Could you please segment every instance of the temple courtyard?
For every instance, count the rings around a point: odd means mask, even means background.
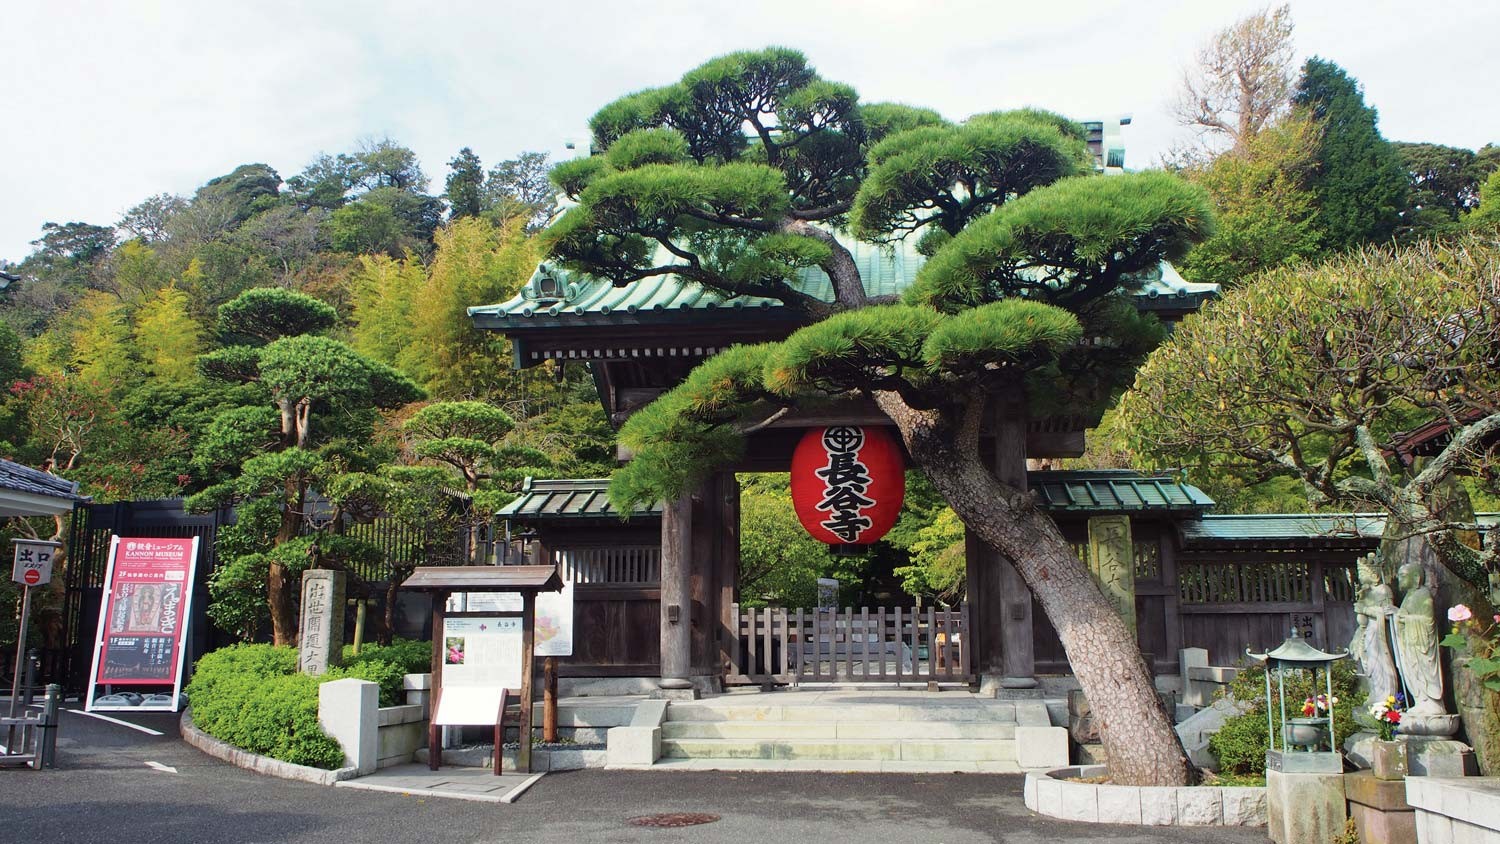
[[[803,772],[578,771],[545,775],[512,805],[450,800],[304,784],[257,775],[210,758],[179,740],[174,715],[133,715],[129,722],[159,735],[65,711],[56,769],[12,774],[0,799],[7,840],[80,844],[120,840],[246,844],[253,842],[479,842],[483,841],[594,842],[735,842],[761,840],[848,842],[899,840],[1026,843],[1199,841],[1264,842],[1265,830],[1117,827],[1053,821],[1030,814],[1022,804],[1022,776],[998,774],[838,774]],[[630,820],[667,813],[716,814],[718,821],[680,828],[637,827]]]

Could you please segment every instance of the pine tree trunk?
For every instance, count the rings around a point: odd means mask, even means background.
[[[895,422],[914,461],[965,524],[993,548],[1010,558],[1041,604],[1059,635],[1070,665],[1098,718],[1112,782],[1131,785],[1176,786],[1189,784],[1196,776],[1157,692],[1134,635],[1097,587],[1083,562],[1072,551],[1049,516],[1036,509],[1029,494],[1001,485],[980,460],[976,430],[961,432],[934,413],[913,410],[893,394],[877,394],[880,406]]]
[[[268,585],[268,601],[272,626],[273,643],[278,646],[292,646],[297,644],[299,634],[295,590],[297,585],[281,563],[273,561],[269,566]],[[280,527],[275,542],[276,547],[297,537],[300,528],[302,488],[297,479],[287,479],[285,491],[285,504],[282,511]]]

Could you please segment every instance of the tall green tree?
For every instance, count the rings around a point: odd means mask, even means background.
[[[463,147],[455,158],[449,161],[450,172],[446,180],[446,190],[445,197],[450,207],[450,218],[457,218],[467,216],[476,216],[484,210],[484,172],[481,160],[469,147]]]
[[[138,354],[150,376],[157,379],[180,382],[196,377],[196,360],[203,347],[202,328],[190,314],[188,296],[172,285],[162,288],[137,311],[134,322],[134,339]]]
[[[858,96],[849,86],[822,79],[796,51],[774,48],[713,59],[671,85],[631,94],[603,107],[591,120],[596,156],[562,163],[552,172],[557,185],[578,203],[543,235],[551,254],[565,265],[623,285],[672,273],[726,294],[774,297],[810,323],[784,342],[727,349],[694,370],[682,384],[630,418],[619,438],[636,456],[612,478],[611,495],[618,506],[677,498],[741,452],[745,427],[762,423],[773,410],[826,394],[870,396],[896,426],[912,459],[970,530],[1014,562],[1055,626],[1083,689],[1112,708],[1102,735],[1116,783],[1185,785],[1192,772],[1128,626],[1112,609],[1054,524],[1025,493],[999,481],[979,455],[981,420],[994,417],[998,396],[1028,396],[1031,403],[1089,413],[1124,383],[1160,333],[1138,316],[1126,293],[1163,259],[1177,259],[1211,229],[1209,203],[1202,191],[1168,173],[1090,176],[1081,126],[1053,114],[1032,110],[981,116],[956,125],[933,119],[930,112],[886,106],[874,111],[891,131],[873,144]],[[857,235],[884,239],[920,227],[930,258],[901,302],[871,297],[858,266],[833,230],[852,214]],[[807,267],[819,267],[832,281],[833,301],[810,296],[791,283]],[[983,186],[983,191],[965,191],[959,173]]]
[[[1376,109],[1365,104],[1360,85],[1335,63],[1314,57],[1306,61],[1292,101],[1322,125],[1323,131],[1318,150],[1318,170],[1310,185],[1318,200],[1318,221],[1325,247],[1336,250],[1387,240],[1396,232],[1402,210],[1406,207],[1407,173],[1397,149],[1379,134]]]
[[[547,223],[554,203],[555,191],[548,177],[550,166],[546,152],[522,152],[517,158],[500,162],[490,170],[484,185],[486,210],[501,221],[519,217],[524,221],[527,231],[535,231]]]
[[[1299,114],[1263,129],[1236,148],[1217,157],[1205,165],[1184,171],[1188,178],[1205,188],[1213,200],[1218,226],[1212,237],[1194,247],[1180,265],[1187,278],[1233,287],[1260,270],[1315,255],[1319,249],[1316,196],[1307,187],[1317,168],[1316,157],[1321,134],[1319,125]]]
[[[1407,207],[1402,212],[1401,231],[1409,236],[1437,233],[1454,229],[1463,215],[1478,205],[1480,185],[1488,173],[1473,151],[1439,144],[1396,142],[1395,146],[1408,173]]]

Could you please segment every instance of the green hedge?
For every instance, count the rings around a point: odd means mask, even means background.
[[[388,647],[368,646],[356,657],[346,648],[346,664],[317,677],[297,673],[298,649],[260,644],[235,645],[209,653],[199,660],[186,691],[197,726],[210,735],[245,750],[292,763],[331,769],[341,766],[344,755],[336,742],[322,731],[318,723],[318,686],[325,681],[351,677],[376,682],[380,687],[380,706],[391,706],[403,702],[403,674],[426,671],[430,665],[430,643],[400,639]]]

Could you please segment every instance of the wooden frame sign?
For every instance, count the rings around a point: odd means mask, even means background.
[[[429,767],[436,771],[441,765],[441,727],[494,725],[493,771],[497,776],[502,772],[503,723],[508,697],[518,694],[520,707],[518,768],[530,772],[533,717],[533,686],[537,593],[561,591],[563,585],[556,566],[467,566],[459,567],[421,567],[403,584],[404,588],[431,592],[433,617],[432,704],[428,738]],[[478,611],[449,611],[448,598],[458,592],[470,594],[462,606],[486,607]],[[515,593],[520,602],[475,600],[475,596],[490,597],[487,593]]]
[[[137,710],[178,712],[185,655],[186,628],[191,615],[192,597],[200,538],[112,537],[85,705],[86,711]],[[115,687],[140,688],[171,688],[170,698],[158,692],[142,699],[138,694],[116,692]],[[102,685],[106,694],[96,697],[96,689]]]

